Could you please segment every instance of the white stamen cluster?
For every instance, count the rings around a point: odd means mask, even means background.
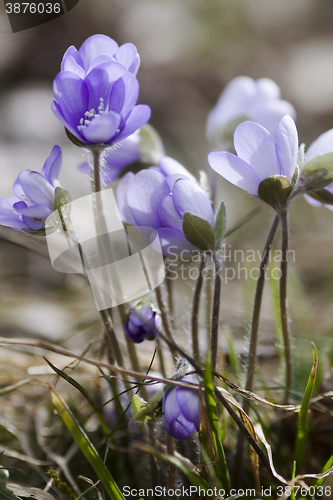
[[[90,124],[91,119],[99,117],[101,114],[105,113],[104,106],[104,100],[101,96],[100,101],[100,103],[98,107],[98,114],[93,107],[90,111],[86,111],[84,115],[86,117],[80,119],[80,125],[77,126],[79,132],[88,125]]]

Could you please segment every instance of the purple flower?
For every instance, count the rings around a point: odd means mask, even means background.
[[[311,144],[306,153],[304,158],[303,165],[305,168],[307,162],[320,155],[333,152],[333,129],[330,130],[321,135]],[[321,202],[313,198],[307,194],[304,194],[305,199],[313,206],[319,206],[323,204]],[[333,194],[333,182],[324,188],[328,191]],[[329,209],[329,210],[333,211],[333,205],[325,204],[323,205]]]
[[[103,63],[115,61],[121,64],[131,73],[136,76],[138,70],[140,65],[140,58],[136,48],[133,44],[127,43],[119,47],[116,41],[107,36],[101,34],[97,34],[90,37],[83,43],[79,50],[72,46],[68,48],[63,57],[60,70],[74,73],[83,78],[94,68]]]
[[[216,105],[211,111],[208,116],[207,127],[207,136],[212,143],[220,147],[225,147],[228,142],[232,139],[233,132],[238,124],[246,120],[250,120],[260,124],[274,136],[281,118],[287,114],[295,120],[296,116],[295,110],[289,102],[280,99],[280,89],[273,81],[267,78],[262,78],[256,81],[248,77],[241,76],[233,79],[222,92]]]
[[[258,195],[258,188],[261,182],[268,177],[273,176],[286,176],[291,182],[294,176],[298,158],[298,136],[296,127],[292,118],[287,115],[282,118],[277,127],[275,137],[259,124],[248,121],[242,123],[236,128],[234,136],[234,145],[237,156],[228,152],[213,152],[209,154],[208,159],[211,167],[223,177],[233,184],[245,190],[253,195]]]
[[[115,181],[118,177],[123,169],[132,163],[139,160],[141,156],[140,153],[140,134],[138,130],[136,132],[112,148],[107,148],[103,157],[103,164],[102,175],[105,183],[109,183]],[[79,165],[79,170],[83,173],[89,175],[91,174],[91,168],[88,162],[84,162]]]
[[[169,255],[169,247],[173,246],[177,253],[184,249],[191,250],[197,248],[188,242],[183,233],[183,215],[188,212],[207,221],[213,228],[215,223],[215,217],[209,200],[192,175],[180,164],[172,158],[165,156],[159,160],[159,166],[140,171],[138,174],[128,173],[122,178],[119,184],[117,194],[118,208],[123,220],[133,225],[140,226],[146,226],[157,230],[161,243],[164,255]]]
[[[157,337],[157,332],[161,326],[161,316],[151,308],[148,304],[144,304],[140,303],[132,310],[124,326],[126,333],[131,340],[135,343],[140,343],[146,339],[153,339]]]
[[[133,73],[135,64],[125,56],[130,48],[123,46],[118,49],[124,56],[120,63],[108,51],[112,51],[108,45],[113,46],[113,40],[96,34],[85,42],[78,53],[73,47],[66,52],[62,66],[63,68],[56,77],[53,84],[53,88],[55,99],[52,103],[52,110],[68,131],[83,143],[90,145],[95,144],[113,145],[129,136],[148,122],[151,114],[149,106],[145,105],[136,105],[139,94],[139,84]]]
[[[167,432],[175,439],[187,439],[194,431],[199,429],[200,419],[200,404],[198,391],[185,388],[178,386],[173,386],[165,392],[163,400],[163,425]],[[199,381],[198,377],[191,375],[187,375],[181,379],[181,381],[198,385]]]
[[[54,146],[42,169],[41,173],[30,170],[21,171],[13,186],[14,196],[0,199],[0,224],[16,230],[38,230],[44,227],[46,219],[54,210],[55,189],[60,186],[58,179],[62,162],[62,154],[60,146]]]

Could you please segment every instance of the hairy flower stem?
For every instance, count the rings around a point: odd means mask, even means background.
[[[164,301],[162,294],[161,285],[159,285],[159,286],[155,288],[155,292],[157,300],[158,305],[161,312],[162,323],[167,337],[170,342],[175,343],[173,338],[172,331],[172,327],[170,323],[169,314],[167,306]],[[175,349],[171,347],[170,346],[170,350],[173,357],[175,360],[176,353]]]
[[[167,262],[165,267],[166,275],[166,285],[168,297],[168,306],[170,313],[172,322],[174,325],[174,313],[173,292],[173,280],[172,280],[168,262]]]
[[[211,324],[212,318],[212,310],[213,288],[213,271],[211,263],[209,263],[208,272],[206,282],[205,298],[206,302],[206,309],[205,313],[206,323],[206,333],[207,345],[210,345]]]
[[[259,275],[257,281],[255,293],[252,319],[249,351],[248,358],[247,372],[245,389],[248,391],[252,391],[253,387],[253,380],[255,371],[256,357],[258,338],[259,325],[263,294],[265,282],[265,273],[268,263],[271,249],[273,242],[279,223],[279,216],[276,215],[268,235],[263,252],[259,270]],[[234,474],[234,479],[235,487],[237,487],[240,483],[241,478],[239,472],[242,468],[244,444],[245,440],[243,432],[240,431],[238,435],[238,439],[236,451]],[[244,399],[243,407],[244,411],[248,414],[250,406],[248,401]]]
[[[281,266],[280,289],[279,291],[280,307],[281,324],[284,343],[285,361],[286,372],[285,379],[285,391],[283,400],[283,404],[287,405],[289,400],[289,394],[292,382],[292,368],[291,349],[288,323],[287,300],[287,282],[288,260],[289,237],[288,216],[287,207],[286,207],[280,211],[280,219],[282,231],[282,255]]]
[[[119,366],[124,367],[124,362],[118,341],[114,331],[112,315],[110,309],[108,309],[99,311],[105,327],[107,335],[113,348],[115,358]],[[92,192],[97,193],[102,190],[101,175],[101,157],[103,150],[101,149],[92,149],[91,153],[93,158],[92,171]],[[102,200],[99,196],[96,196],[96,207],[95,205],[96,215],[95,219],[97,227],[97,234],[107,234],[107,225],[103,215],[104,211],[103,207]],[[108,250],[112,253],[111,247],[110,249],[103,248],[99,239],[97,240],[98,250],[101,256],[105,254]],[[101,231],[98,230],[100,225],[102,225]]]
[[[199,351],[199,333],[198,322],[199,316],[200,300],[203,284],[203,271],[205,263],[204,255],[202,254],[199,269],[199,273],[193,297],[192,316],[192,349],[194,358],[200,360]]]
[[[211,339],[211,365],[213,373],[216,370],[218,343],[219,318],[221,297],[221,293],[222,275],[221,276],[222,267],[221,263],[215,254],[214,256],[215,271],[213,303],[212,314]]]

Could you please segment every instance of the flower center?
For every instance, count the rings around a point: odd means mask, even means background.
[[[101,96],[100,101],[100,103],[98,107],[98,111],[97,113],[93,107],[90,111],[86,111],[83,118],[80,119],[80,125],[77,126],[79,132],[87,126],[89,125],[92,119],[100,117],[104,112],[105,114],[104,105],[104,100]]]

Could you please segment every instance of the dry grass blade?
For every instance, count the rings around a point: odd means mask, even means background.
[[[7,447],[6,446],[2,453],[3,455],[23,461],[32,465],[43,466],[48,466],[52,464],[54,462],[50,460],[48,461],[39,460],[29,456],[20,453]]]
[[[256,434],[260,441],[262,442],[266,449],[268,456],[271,471],[274,476],[275,477],[281,482],[285,484],[289,484],[285,478],[279,474],[277,472],[274,466],[272,452],[271,448],[266,439],[263,432],[262,428],[260,424],[256,424],[255,428]]]
[[[189,384],[171,379],[167,379],[162,377],[158,377],[147,374],[137,372],[133,370],[129,370],[124,368],[99,361],[97,361],[81,356],[74,353],[49,342],[35,339],[21,339],[23,338],[9,339],[0,337],[0,345],[13,346],[25,346],[45,350],[77,360],[89,364],[98,368],[105,368],[117,374],[128,375],[141,381],[143,377],[148,380],[156,382],[160,382],[172,386],[180,386],[186,388],[195,389],[199,390],[193,384]],[[135,380],[132,384],[138,384]]]
[[[224,396],[227,401],[232,405],[237,408],[237,409],[246,428],[253,438],[257,443],[259,442],[258,438],[251,420],[247,414],[241,406],[229,392],[222,388],[217,388]],[[255,487],[256,491],[260,491],[260,485],[259,462],[259,458],[257,452],[251,444],[250,449],[250,455],[253,472],[254,473]]]

